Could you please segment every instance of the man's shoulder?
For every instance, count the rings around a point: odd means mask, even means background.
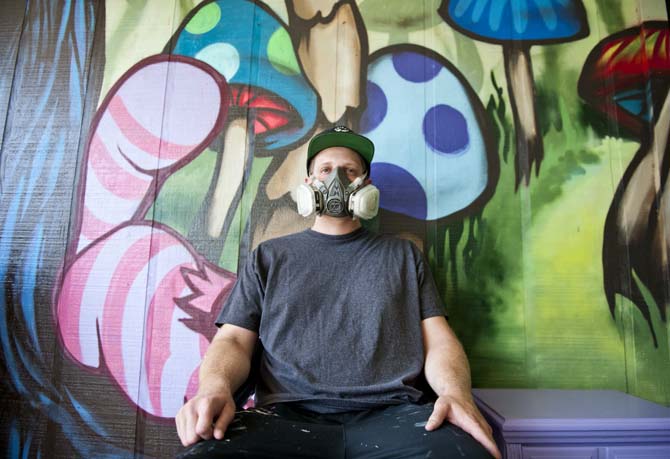
[[[381,244],[382,244],[398,249],[417,251],[421,249],[419,249],[416,242],[408,238],[403,237],[399,235],[393,234],[374,234],[374,239]]]
[[[263,252],[264,251],[274,250],[282,248],[298,243],[302,243],[306,238],[306,230],[301,231],[284,235],[273,237],[260,242],[257,246],[255,250]]]

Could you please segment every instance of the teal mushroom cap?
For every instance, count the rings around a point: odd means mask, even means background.
[[[225,77],[231,88],[233,105],[251,113],[252,126],[256,144],[266,150],[274,150],[285,147],[301,139],[309,133],[315,124],[318,110],[318,99],[316,93],[303,76],[288,32],[281,20],[263,6],[247,0],[216,0],[202,3],[189,14],[175,35],[173,53],[192,57],[210,65]]]

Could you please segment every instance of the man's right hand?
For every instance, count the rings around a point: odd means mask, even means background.
[[[221,440],[235,413],[235,403],[231,394],[248,378],[252,354],[258,338],[257,333],[229,324],[224,324],[218,331],[209,346],[200,367],[199,378],[199,389],[195,396],[184,404],[177,414],[175,420],[179,438],[184,446],[189,446],[201,440],[215,439]]]
[[[230,393],[218,394],[212,395],[198,394],[181,407],[175,419],[178,434],[183,446],[189,446],[196,443],[202,439],[207,440],[213,437],[219,440],[223,439],[225,431],[235,415],[235,403]]]

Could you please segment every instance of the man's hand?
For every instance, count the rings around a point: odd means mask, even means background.
[[[182,406],[175,419],[179,438],[185,447],[196,443],[202,439],[207,440],[213,437],[219,440],[223,439],[225,431],[235,415],[235,403],[230,393],[212,395],[197,395]]]
[[[501,459],[501,454],[494,441],[492,435],[492,431],[490,427],[478,410],[472,399],[459,399],[447,395],[443,395],[438,398],[435,403],[434,409],[425,426],[426,430],[431,431],[437,429],[445,420],[459,427],[470,434],[473,438],[479,442],[497,459]]]
[[[235,405],[232,395],[239,386],[245,381],[249,374],[251,358],[258,336],[255,332],[229,324],[224,324],[218,331],[209,346],[200,367],[198,393],[184,405],[177,414],[175,421],[179,437],[184,446],[192,445],[203,439],[207,440],[213,438],[221,440],[235,413]]]

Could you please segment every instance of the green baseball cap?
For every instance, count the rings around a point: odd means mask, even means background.
[[[306,167],[309,174],[309,165],[311,161],[318,153],[327,148],[338,146],[350,148],[359,154],[364,160],[368,174],[370,170],[370,165],[374,155],[374,145],[372,141],[344,126],[339,125],[320,133],[311,139],[308,148]]]

